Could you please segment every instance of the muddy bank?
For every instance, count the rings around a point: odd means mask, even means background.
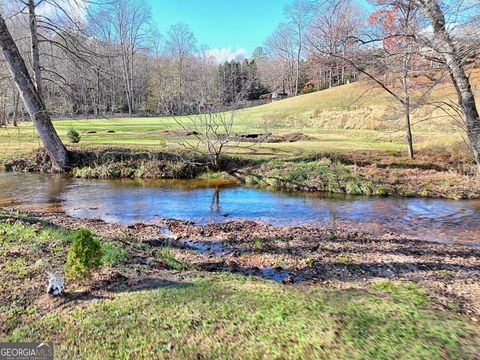
[[[191,270],[212,271],[223,271],[262,277],[288,284],[342,288],[353,286],[363,288],[380,280],[390,280],[411,281],[425,286],[432,294],[438,303],[450,306],[452,301],[474,320],[478,320],[480,315],[480,249],[419,241],[389,233],[381,236],[345,229],[330,229],[311,226],[293,227],[276,227],[251,221],[198,225],[191,222],[168,219],[159,219],[150,224],[141,223],[129,226],[108,223],[98,220],[83,220],[60,214],[25,212],[20,216],[14,211],[3,211],[2,221],[25,221],[42,224],[57,225],[70,229],[84,227],[107,239],[119,244],[130,252],[128,261],[121,266],[96,274],[96,281],[99,286],[87,289],[88,294],[104,291],[101,284],[108,284],[109,290],[129,284],[145,286],[162,278],[170,279],[179,275],[187,276]],[[167,247],[174,258],[186,266],[181,271],[169,269],[159,255]]]
[[[115,179],[122,178],[165,179],[190,179],[212,171],[209,159],[205,156],[188,152],[163,152],[136,150],[121,148],[85,148],[69,148],[70,166],[66,171],[76,177],[83,178]],[[34,172],[53,173],[53,164],[47,152],[43,148],[29,154],[12,156],[0,159],[0,166],[4,171],[23,172]],[[222,171],[228,172],[240,167],[253,164],[253,161],[245,160],[223,156],[220,160],[219,165]]]
[[[361,195],[447,198],[452,199],[473,199],[480,198],[480,176],[478,169],[463,149],[453,154],[440,150],[419,152],[415,160],[409,160],[399,153],[361,152],[343,154],[327,153],[309,157],[255,160],[224,155],[220,158],[219,167],[212,169],[206,156],[189,153],[151,152],[117,148],[102,149],[75,148],[71,150],[71,167],[68,171],[78,178],[99,178],[103,179],[126,178],[165,179],[189,179],[208,175],[213,169],[217,175],[244,183],[270,187],[282,190]],[[27,172],[34,171],[51,172],[52,166],[50,159],[43,149],[31,154],[2,159],[3,168],[8,171]]]
[[[204,251],[197,252],[194,259],[190,260],[189,256],[184,256],[202,269],[209,270],[235,271],[274,279],[287,283],[318,284],[337,287],[345,287],[352,283],[364,286],[379,278],[395,280],[407,280],[422,284],[433,290],[439,298],[453,296],[461,303],[466,304],[465,311],[480,314],[480,285],[478,281],[480,274],[480,249],[426,242],[401,237],[392,233],[381,236],[375,236],[369,233],[350,231],[346,229],[330,229],[311,226],[293,227],[275,227],[250,221],[207,225],[201,226],[191,223],[165,219],[163,223],[167,225],[174,235],[180,239],[186,239],[187,244],[203,244]]]
[[[291,133],[280,134],[264,133],[243,133],[233,134],[228,137],[229,141],[236,142],[264,143],[273,143],[292,142],[312,140],[316,138],[300,132],[295,132]]]

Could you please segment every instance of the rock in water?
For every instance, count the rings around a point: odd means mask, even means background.
[[[57,271],[56,273],[46,272],[49,276],[49,281],[47,289],[47,293],[49,294],[56,295],[60,295],[63,293],[64,287],[64,279],[61,273]]]

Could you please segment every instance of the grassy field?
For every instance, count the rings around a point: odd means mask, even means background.
[[[357,151],[368,150],[405,151],[405,137],[402,120],[390,98],[367,81],[362,81],[322,91],[238,111],[235,123],[235,132],[271,132],[278,133],[301,132],[313,137],[312,140],[287,143],[264,144],[247,149],[243,147],[231,147],[226,150],[230,153],[257,156],[292,155],[316,153],[326,151]],[[174,119],[167,117],[152,117],[150,118],[111,118],[63,120],[55,120],[55,127],[65,142],[68,129],[73,128],[83,135],[79,146],[93,145],[98,146],[117,146],[158,150],[168,145],[177,145],[179,138],[165,134],[165,130],[178,130],[179,126]],[[463,140],[461,135],[451,123],[451,119],[443,117],[441,111],[427,106],[413,113],[414,131],[414,140],[418,150],[434,146],[450,147]],[[30,123],[22,123],[19,127],[0,128],[0,144],[3,154],[27,152],[41,145],[34,129]],[[432,95],[434,99],[455,99],[453,88],[446,83],[439,85]],[[475,87],[480,77],[480,71],[475,71],[471,74]],[[112,129],[115,133],[106,133]],[[87,131],[96,133],[86,134]]]
[[[124,293],[109,301],[98,301],[86,309],[80,309],[58,314],[51,314],[33,323],[16,329],[8,338],[13,341],[31,340],[56,342],[57,358],[94,358],[103,359],[118,358],[219,359],[404,359],[473,358],[474,347],[468,349],[469,337],[478,329],[460,316],[432,309],[427,298],[418,294],[412,299],[412,294],[419,288],[386,282],[377,286],[390,291],[368,292],[354,289],[341,291],[299,287],[293,288],[254,279],[247,279],[225,274],[216,276],[198,274],[193,281],[151,290]]]
[[[124,147],[162,151],[167,147],[177,145],[183,139],[176,137],[162,135],[162,131],[179,129],[177,125],[171,118],[118,118],[107,120],[55,120],[55,126],[62,139],[68,144],[66,136],[68,129],[73,128],[81,133],[81,138],[80,144],[71,146],[85,146]],[[402,134],[394,134],[384,133],[373,130],[337,129],[322,129],[316,130],[310,129],[295,129],[316,138],[312,140],[283,143],[266,143],[247,147],[248,144],[227,147],[226,153],[255,156],[298,155],[306,155],[326,151],[347,151],[364,150],[401,151],[405,148]],[[3,150],[3,154],[26,153],[42,146],[40,141],[30,123],[23,123],[17,128],[0,128],[0,146]],[[462,139],[459,135],[422,133],[416,133],[416,138],[422,148],[437,145],[441,143],[453,145]],[[237,125],[237,132],[248,132],[265,131],[261,129],[253,129],[247,126]],[[289,129],[275,129],[274,133],[287,133]],[[82,134],[85,131],[96,131],[96,134]],[[107,133],[106,130],[114,130],[116,133]]]
[[[100,289],[79,293],[77,284],[67,280],[67,289],[70,293],[65,299],[48,297],[44,292],[44,271],[62,267],[71,239],[71,232],[59,227],[46,227],[46,223],[30,223],[26,215],[16,214],[17,222],[7,221],[9,214],[5,217],[0,224],[0,299],[0,336],[3,341],[52,341],[55,345],[55,357],[59,359],[72,358],[119,359],[136,358],[196,359],[352,359],[474,359],[478,352],[478,325],[448,306],[439,306],[424,288],[408,282],[379,281],[366,288],[328,289],[316,286],[291,286],[255,278],[222,273],[210,273],[188,269],[188,264],[164,270],[140,260],[149,249],[134,239],[113,240],[108,249],[121,248],[128,256],[109,256],[100,273],[110,276],[103,286],[95,287],[95,278],[81,285],[80,289]],[[109,288],[114,278],[126,280],[120,286]],[[135,286],[142,277],[147,277],[147,285]]]

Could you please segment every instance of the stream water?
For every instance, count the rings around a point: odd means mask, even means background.
[[[458,201],[454,200],[419,198],[395,198],[348,196],[335,196],[323,194],[276,192],[263,189],[239,186],[226,181],[186,180],[82,180],[61,175],[0,173],[0,205],[11,205],[39,211],[62,211],[73,216],[85,218],[98,218],[110,222],[129,224],[142,221],[147,222],[160,218],[186,219],[201,223],[228,221],[232,219],[248,219],[266,222],[275,225],[292,225],[315,224],[332,227],[347,226],[351,228],[379,233],[392,232],[400,233],[426,240],[468,244],[480,247],[480,200]]]

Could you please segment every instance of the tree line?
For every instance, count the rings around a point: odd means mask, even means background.
[[[173,24],[165,34],[159,34],[155,27],[149,6],[142,0],[124,0],[87,2],[83,0],[64,1],[52,0],[15,0],[6,4],[4,10],[6,23],[23,58],[27,59],[27,65],[37,88],[51,114],[57,116],[139,114],[189,113],[193,104],[218,103],[226,105],[245,100],[256,100],[270,89],[261,80],[255,59],[235,59],[219,65],[204,45],[200,45],[187,24],[183,23]],[[19,102],[18,92],[13,86],[5,62],[0,65],[1,119],[17,123],[18,115],[24,108]]]

